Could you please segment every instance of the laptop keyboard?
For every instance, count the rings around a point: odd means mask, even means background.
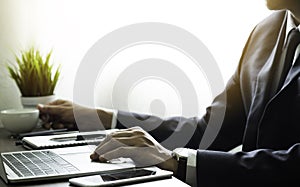
[[[35,151],[31,152],[13,153],[8,153],[2,154],[5,165],[6,164],[20,177],[26,177],[46,175],[63,174],[73,173],[77,171],[78,171],[78,169],[55,153],[51,151]]]

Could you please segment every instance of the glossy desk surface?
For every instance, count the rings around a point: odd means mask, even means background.
[[[27,150],[21,146],[16,146],[15,143],[15,139],[11,138],[11,135],[7,131],[2,128],[0,128],[0,152],[18,151],[23,150]],[[42,182],[38,182],[34,184],[24,185],[26,184],[11,185],[7,185],[1,178],[0,181],[0,187],[16,186],[21,187],[19,186],[30,187],[70,187],[68,180],[61,181]],[[188,186],[188,185],[184,183],[173,177],[174,178],[168,179],[155,181],[143,183],[141,183],[133,185],[128,185],[131,187],[140,186],[138,187],[143,187],[164,186]]]

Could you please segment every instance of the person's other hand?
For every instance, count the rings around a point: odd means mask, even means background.
[[[56,100],[54,101],[44,105],[42,104],[38,104],[37,107],[39,109],[40,113],[40,118],[43,122],[43,124],[44,128],[48,129],[53,128],[53,129],[62,128],[66,128],[70,129],[75,127],[75,121],[73,113],[73,103],[69,101],[63,100]]]
[[[52,102],[45,105],[40,104],[36,106],[40,112],[40,119],[44,122],[43,124],[44,128],[49,129],[51,128],[55,129],[62,128],[73,129],[77,129],[80,124],[80,130],[100,130],[105,128],[109,128],[111,124],[112,114],[104,111],[85,107],[65,100],[56,100]],[[76,120],[75,118],[74,111],[76,111]],[[102,124],[100,124],[100,118]]]
[[[135,127],[124,130],[120,130],[107,135],[108,136],[104,139],[90,156],[93,161],[107,162],[113,159],[116,159],[121,157],[126,158],[130,158],[133,160],[137,167],[157,166],[163,169],[169,170],[175,172],[177,168],[177,162],[172,156],[171,152],[158,143],[153,137],[139,127]]]

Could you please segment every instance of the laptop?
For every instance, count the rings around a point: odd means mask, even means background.
[[[84,145],[86,146],[81,146],[61,148],[38,150],[33,150],[1,153],[0,158],[0,174],[2,179],[7,183],[22,183],[36,181],[41,181],[57,179],[69,179],[75,177],[107,173],[125,170],[125,169],[134,168],[135,166],[131,159],[122,158],[114,160],[110,163],[106,163],[92,162],[90,159],[90,154],[95,150],[96,146],[94,145]]]

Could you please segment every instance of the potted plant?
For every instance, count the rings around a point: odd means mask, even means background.
[[[58,81],[60,74],[60,67],[53,69],[53,65],[50,62],[52,51],[50,51],[44,59],[40,52],[40,51],[33,47],[26,51],[22,51],[20,58],[16,55],[15,59],[17,64],[16,66],[9,65],[7,66],[9,73],[11,77],[16,83],[21,93],[21,101],[24,107],[35,107],[39,103],[47,103],[55,99],[54,91]]]

